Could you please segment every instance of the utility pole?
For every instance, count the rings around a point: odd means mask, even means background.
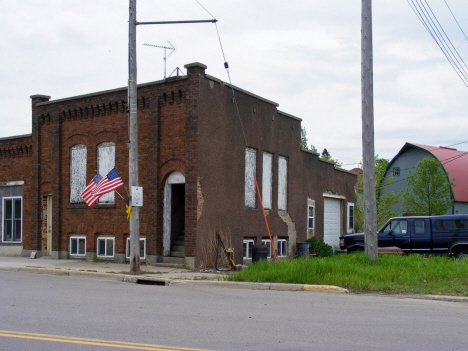
[[[363,180],[364,202],[365,242],[365,250],[366,256],[370,259],[378,259],[377,226],[375,172],[374,129],[373,87],[373,60],[372,37],[372,0],[362,0],[361,28],[361,80],[362,102],[362,137],[363,159]]]
[[[132,202],[132,195],[133,189],[139,185],[138,161],[138,141],[137,98],[137,70],[136,47],[136,25],[166,24],[197,23],[216,23],[217,19],[207,20],[167,21],[159,22],[137,22],[136,17],[136,0],[129,0],[129,68],[128,91],[129,125],[129,177],[131,213],[130,220],[130,272],[136,273],[140,273],[140,238],[139,205],[134,206]]]
[[[128,92],[129,124],[129,176],[130,198],[132,195],[132,186],[139,186],[138,160],[138,139],[137,100],[137,70],[136,47],[136,0],[129,0],[129,69]],[[139,207],[133,207],[130,199],[131,212],[130,221],[130,272],[136,273],[140,273],[140,244]]]

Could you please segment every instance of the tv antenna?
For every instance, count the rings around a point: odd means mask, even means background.
[[[144,45],[147,46],[159,48],[163,48],[164,50],[164,79],[166,79],[166,54],[166,50],[171,50],[170,54],[167,57],[168,57],[177,49],[168,41],[166,42],[170,45],[168,46],[157,45],[145,43]]]

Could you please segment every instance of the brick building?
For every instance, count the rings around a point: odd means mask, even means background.
[[[141,258],[153,262],[180,262],[195,269],[206,263],[207,247],[216,232],[221,233],[229,246],[234,248],[235,263],[247,262],[251,257],[252,244],[269,243],[261,207],[253,178],[256,174],[274,243],[280,256],[293,256],[297,244],[315,236],[337,246],[339,236],[353,230],[356,174],[336,169],[332,163],[320,159],[317,154],[300,149],[301,120],[277,109],[277,104],[207,75],[203,63],[186,64],[187,75],[138,85],[139,180],[144,190],[144,205],[140,210]],[[128,257],[129,226],[122,197],[129,198],[124,187],[105,195],[93,206],[88,208],[79,195],[97,171],[104,176],[115,165],[124,182],[128,185],[128,133],[127,88],[118,89],[51,101],[49,96],[32,95],[32,135],[0,139],[0,201],[2,221],[2,238],[0,249],[2,255],[29,255],[32,251],[58,259],[63,258],[110,259],[124,262]]]

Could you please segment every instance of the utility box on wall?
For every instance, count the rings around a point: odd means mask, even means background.
[[[133,207],[139,207],[143,206],[143,188],[139,186],[132,186],[131,189],[131,204],[129,204]]]

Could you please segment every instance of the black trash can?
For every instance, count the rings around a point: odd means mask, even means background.
[[[307,243],[299,243],[296,245],[297,251],[297,257],[307,257],[310,255],[309,252],[309,244]]]
[[[263,260],[267,260],[268,252],[267,253],[268,250],[267,245],[253,245],[252,254],[252,262],[254,263]]]

